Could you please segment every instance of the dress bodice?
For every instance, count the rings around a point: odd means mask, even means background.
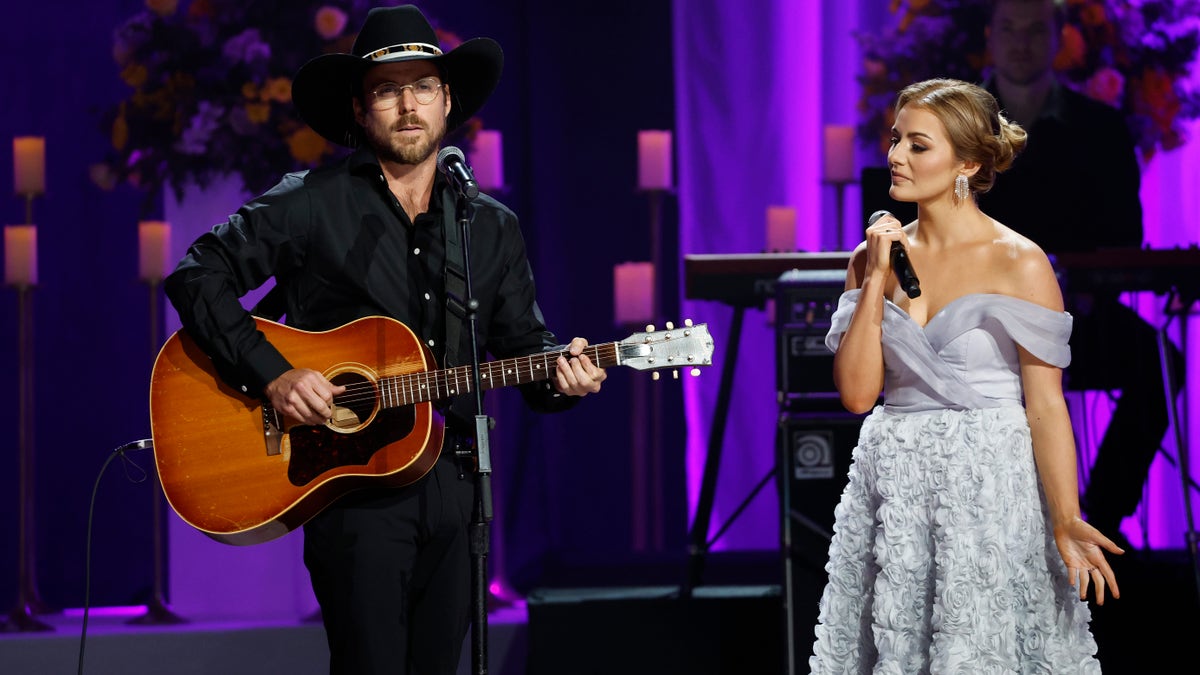
[[[884,406],[893,412],[914,412],[939,409],[971,409],[1021,405],[1022,399],[1018,345],[1046,363],[1061,368],[1070,363],[1069,339],[1072,327],[1072,315],[1006,295],[980,293],[961,296],[945,306],[922,327],[894,303],[885,299],[882,338],[885,366]],[[861,291],[853,288],[841,295],[825,344],[835,352],[853,314]]]

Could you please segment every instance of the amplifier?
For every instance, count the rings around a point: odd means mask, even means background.
[[[830,320],[845,283],[845,270],[795,270],[783,273],[776,282],[775,320],[777,341],[777,392],[781,402],[793,397],[808,398],[822,398],[837,397],[832,377],[833,356],[823,342],[831,324]]]
[[[861,427],[862,417],[848,413],[796,414],[784,412],[780,415],[777,432],[777,483],[780,507],[780,541],[783,560],[783,586],[786,652],[789,674],[809,672],[798,667],[805,663],[814,641],[813,627],[816,623],[820,596],[827,578],[825,571],[834,519],[834,511],[846,484],[852,454]]]

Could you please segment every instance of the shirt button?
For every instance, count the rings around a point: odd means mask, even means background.
[[[429,293],[425,293],[424,295],[424,299],[429,300],[431,299],[431,297]]]
[[[419,255],[421,251],[419,247],[417,247],[413,249],[413,254],[415,255]]]

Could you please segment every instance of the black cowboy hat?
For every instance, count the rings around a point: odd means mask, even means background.
[[[352,53],[325,54],[311,59],[299,69],[293,81],[292,98],[299,116],[320,135],[339,145],[357,147],[362,136],[361,128],[354,118],[352,100],[366,70],[375,65],[396,61],[425,60],[433,61],[443,70],[453,98],[451,111],[447,120],[447,132],[454,130],[477,112],[484,104],[498,82],[503,67],[503,53],[498,43],[489,38],[474,38],[445,53],[440,49],[436,33],[420,10],[411,4],[395,7],[370,9],[352,48]]]

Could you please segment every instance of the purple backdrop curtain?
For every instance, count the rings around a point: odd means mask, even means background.
[[[819,146],[810,141],[820,137],[822,87],[820,73],[822,3],[757,2],[731,3],[707,0],[675,4],[676,75],[681,253],[759,252],[765,248],[765,210],[772,203],[796,207],[802,247],[820,234]],[[771,328],[763,311],[748,310],[736,354],[726,344],[732,309],[712,303],[686,303],[684,314],[710,323],[717,344],[714,375],[685,383],[685,404],[689,421],[688,462],[688,495],[694,511],[719,381],[716,376],[726,359],[737,359],[710,532],[717,530],[772,466],[776,411]],[[760,493],[718,543],[716,548],[769,548],[777,545],[777,499],[769,488]]]
[[[807,3],[779,0],[746,3],[694,0],[674,6],[679,178],[680,254],[763,252],[765,244],[765,207],[776,203],[796,207],[798,219],[797,247],[806,251],[834,250],[836,206],[820,176],[822,125],[852,123],[858,57],[851,31],[881,25],[888,19],[882,2]],[[709,323],[717,341],[715,376],[727,358],[737,361],[710,530],[713,535],[773,465],[776,420],[774,335],[764,311],[748,310],[737,353],[725,349],[732,310],[716,303],[684,300],[684,314]],[[1142,198],[1146,213],[1146,243],[1153,247],[1192,245],[1200,239],[1200,198],[1193,187],[1200,183],[1200,141],[1193,140],[1187,147],[1155,157],[1145,168]],[[1147,485],[1148,495],[1137,517],[1123,527],[1134,542],[1141,542],[1144,525],[1152,548],[1182,547],[1185,528],[1182,482],[1179,472],[1160,454]],[[694,514],[713,418],[719,380],[714,376],[686,383],[685,398],[688,423],[689,514]],[[767,489],[735,520],[717,544],[717,548],[771,548],[777,546],[778,504],[773,490]],[[1090,410],[1100,409],[1079,432],[1083,456],[1090,457],[1089,440],[1103,435],[1103,405],[1080,401]],[[1162,324],[1161,298],[1140,294],[1131,300],[1156,325]],[[863,218],[854,188],[846,195],[845,231],[850,233]],[[1165,454],[1175,459],[1177,448],[1171,431],[1164,441]],[[1196,414],[1195,396],[1185,400],[1185,420]],[[1189,369],[1188,383],[1194,391],[1199,371],[1194,362]],[[1169,332],[1178,345],[1181,338],[1176,320]],[[858,240],[848,235],[844,248],[852,248]],[[1197,446],[1196,434],[1191,432],[1190,447]]]

